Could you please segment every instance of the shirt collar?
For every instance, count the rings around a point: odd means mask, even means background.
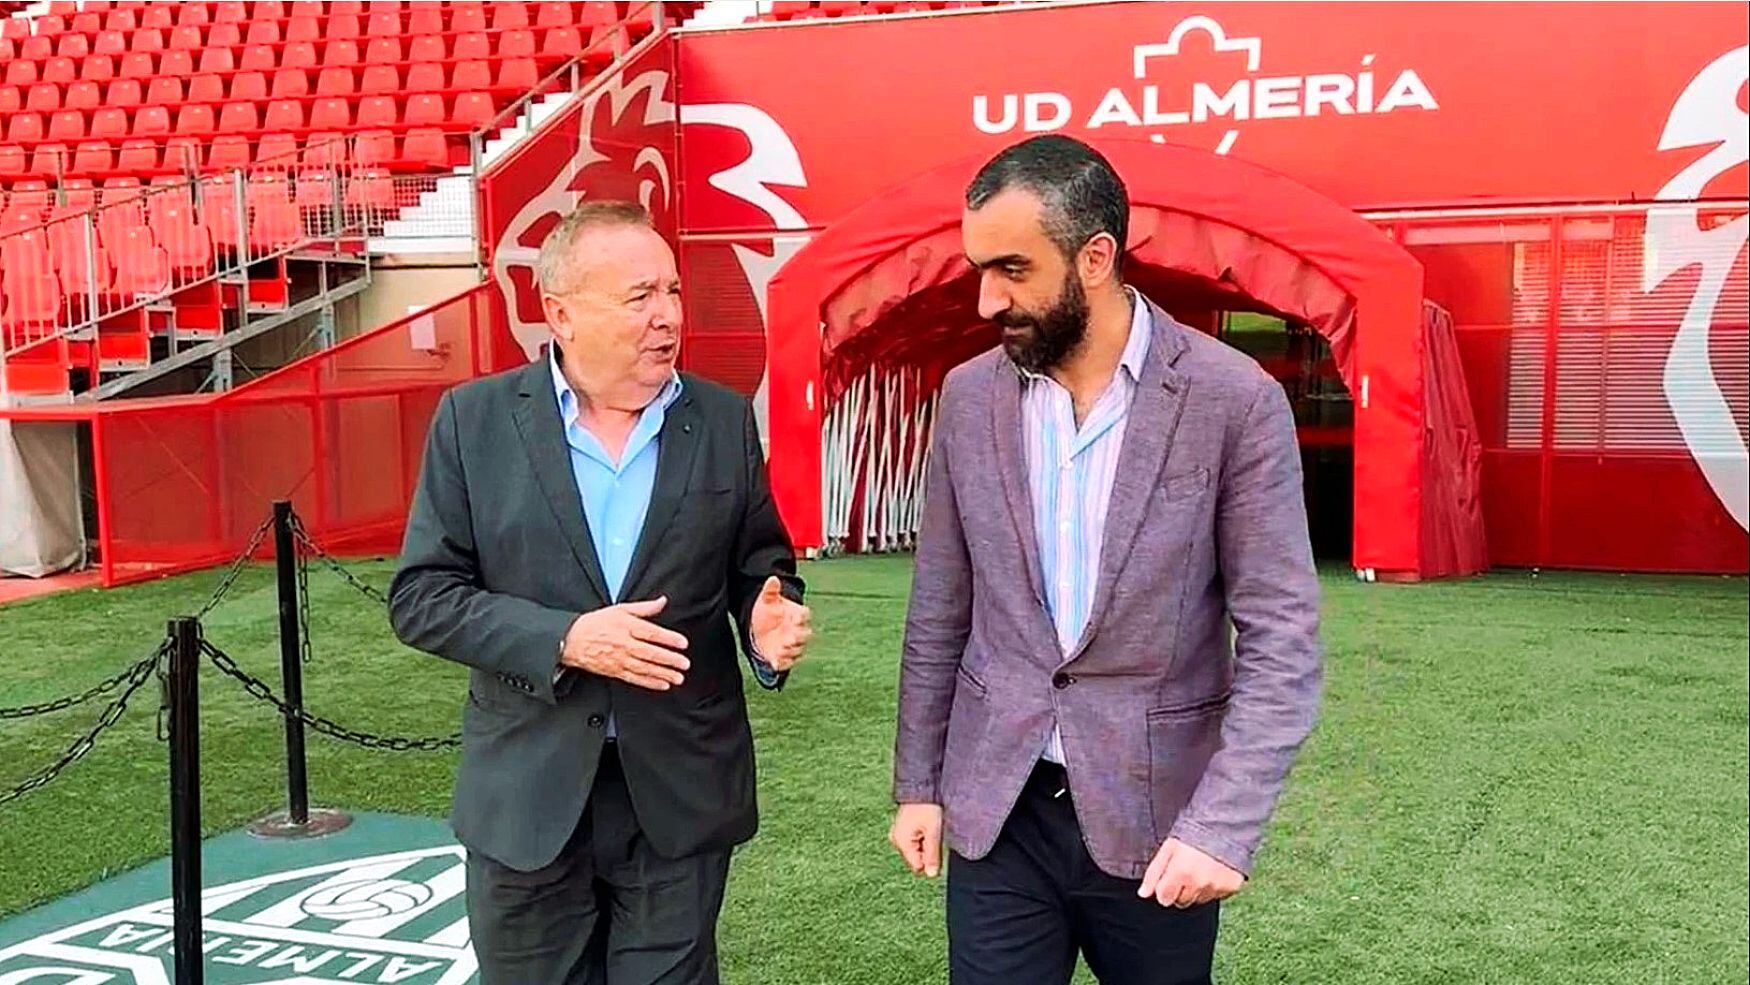
[[[563,373],[560,361],[560,352],[556,343],[549,342],[548,362],[562,420],[567,425],[575,423],[579,411],[578,402],[575,392]],[[653,407],[665,410],[677,400],[682,390],[682,382],[678,372],[671,372],[670,378],[659,393],[644,410],[648,411]]]
[[[1152,335],[1152,319],[1147,301],[1134,289],[1127,285],[1125,289],[1132,301],[1132,316],[1130,329],[1125,348],[1121,354],[1120,365],[1128,374],[1134,382],[1140,382]],[[1025,382],[1031,382],[1048,378],[1047,375],[1014,366]]]

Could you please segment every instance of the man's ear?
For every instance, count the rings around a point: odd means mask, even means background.
[[[1117,278],[1118,249],[1115,239],[1107,232],[1098,233],[1086,243],[1078,255],[1078,271],[1086,287],[1096,288]]]
[[[562,301],[556,296],[544,293],[540,296],[545,318],[554,335],[560,338],[569,340],[572,333],[568,310]]]

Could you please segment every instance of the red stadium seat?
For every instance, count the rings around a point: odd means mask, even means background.
[[[210,11],[208,6],[205,2],[177,3],[177,20],[179,25],[201,25],[209,23],[211,19]]]
[[[52,204],[52,196],[46,183],[38,180],[29,180],[15,183],[9,201],[10,205],[32,209],[39,213],[46,211]]]
[[[437,35],[456,28],[447,28],[444,22],[443,4],[416,4],[411,8],[406,21],[405,33],[412,36]]]
[[[51,210],[46,229],[46,236],[53,265],[61,292],[70,299],[87,299],[93,294],[102,295],[111,291],[113,271],[109,254],[98,241],[95,228],[91,229],[88,236],[85,210],[70,204]]]
[[[283,68],[275,71],[272,82],[271,94],[272,98],[291,98],[310,95],[310,80],[308,72],[302,68]]]
[[[304,213],[317,212],[331,208],[335,204],[338,184],[336,173],[328,170],[308,170],[298,173],[293,203]],[[317,222],[318,228],[326,224]]]
[[[324,36],[322,29],[322,22],[314,17],[294,17],[286,22],[285,41],[320,41]]]
[[[361,57],[357,42],[352,40],[329,41],[324,49],[322,60],[323,64],[329,66],[355,66],[361,63]]]
[[[246,203],[252,210],[267,205],[282,204],[290,201],[292,192],[290,182],[285,173],[274,170],[256,172],[249,177],[246,188]]]
[[[287,133],[270,133],[262,136],[256,145],[255,164],[276,169],[290,170],[296,166],[298,160],[299,144],[297,137]]]
[[[237,65],[240,71],[255,71],[270,72],[277,68],[279,63],[279,52],[276,47],[265,45],[252,45],[243,49],[242,56]]]
[[[90,135],[97,138],[119,139],[127,136],[130,131],[130,117],[127,110],[113,105],[97,110],[93,115],[90,128]]]
[[[152,29],[167,30],[173,28],[176,22],[176,11],[169,5],[153,5],[147,7],[141,15],[140,29]]]
[[[450,56],[443,36],[415,36],[410,44],[408,58],[414,62],[442,62]]]
[[[385,130],[366,130],[356,134],[353,141],[354,149],[354,163],[362,167],[381,165],[391,162],[396,157],[394,134]]]
[[[490,59],[493,54],[490,38],[487,34],[479,32],[470,32],[455,36],[452,47],[451,56],[457,59]]]
[[[56,46],[56,53],[63,56],[79,59],[91,54],[91,42],[89,37],[83,34],[67,34],[60,37]]]
[[[54,323],[61,307],[62,299],[58,281],[54,274],[44,234],[40,229],[26,229],[6,237],[0,247],[0,277],[5,282],[4,309],[0,311],[0,325],[15,333],[25,329],[44,328]]]
[[[23,147],[11,144],[0,145],[0,175],[16,175],[26,173],[27,169],[27,154]]]
[[[158,28],[143,28],[132,33],[128,38],[128,51],[154,53],[163,51],[166,47],[166,31]],[[121,57],[125,57],[126,53],[122,53]]]
[[[493,85],[491,69],[488,62],[481,60],[458,61],[454,67],[451,84],[454,89],[490,89]]]
[[[339,97],[318,98],[312,105],[308,125],[313,128],[344,130],[351,127],[351,100]]]
[[[546,28],[564,26],[569,26],[574,23],[574,15],[570,4],[565,2],[544,2],[539,5],[535,26]]]
[[[61,110],[50,115],[47,136],[51,140],[76,140],[84,138],[87,134],[87,122],[85,113],[78,110]]]
[[[229,92],[229,100],[266,100],[269,96],[269,87],[267,78],[262,72],[241,72],[231,77]]]
[[[372,37],[399,37],[403,33],[401,18],[397,13],[387,11],[370,13],[366,27],[366,33]]]
[[[399,121],[395,100],[387,96],[367,96],[359,101],[354,123],[361,128],[370,128],[396,125]]]
[[[117,77],[117,69],[114,57],[107,55],[93,55],[84,59],[79,68],[79,79],[99,82],[108,81]]]
[[[181,106],[176,116],[175,133],[179,135],[200,136],[216,133],[217,127],[215,114],[212,106],[208,104],[189,103]]]
[[[505,31],[498,35],[497,54],[500,58],[523,57],[533,57],[537,52],[536,37],[533,31],[518,29]],[[520,6],[515,4],[507,4],[503,6]]]
[[[584,27],[613,26],[620,22],[620,16],[615,2],[596,2],[592,1],[583,3],[581,15],[578,19],[577,24]]]
[[[40,77],[37,63],[33,61],[19,60],[7,62],[4,80],[5,84],[15,86],[27,86],[38,82]]]
[[[287,200],[268,202],[254,208],[251,222],[250,237],[252,251],[259,253],[273,252],[296,246],[303,238],[299,210],[295,202]]]
[[[226,133],[214,138],[210,144],[205,167],[209,170],[227,170],[247,167],[252,161],[252,153],[248,137],[238,134]]]
[[[402,152],[400,156],[402,161],[435,167],[449,167],[449,155],[446,140],[442,129],[418,127],[408,131],[403,142]]]
[[[453,32],[483,32],[487,30],[486,10],[482,5],[471,3],[457,3],[452,5],[449,29]]]
[[[185,24],[176,28],[171,33],[166,47],[170,50],[199,50],[205,46],[205,32],[197,25]]]
[[[52,83],[38,83],[28,87],[24,109],[31,112],[52,113],[62,108],[62,92],[61,87]]]
[[[255,0],[252,9],[252,16],[257,19],[283,20],[289,16],[287,9],[279,0]],[[298,4],[298,8],[307,4]]]
[[[531,26],[525,4],[518,2],[494,2],[489,5],[492,28],[496,30],[523,29]]]
[[[236,48],[243,46],[242,31],[236,23],[215,23],[206,30],[205,47],[216,47]]]
[[[20,88],[16,86],[0,86],[0,115],[20,111],[23,107],[23,99]]]
[[[62,56],[58,56],[43,62],[41,76],[42,81],[53,82],[65,85],[78,80],[80,73],[79,63],[72,59]]]
[[[152,79],[148,84],[145,96],[145,103],[149,105],[176,106],[183,103],[187,97],[182,80],[174,77],[163,76]]]
[[[321,62],[316,46],[310,42],[293,42],[285,45],[281,52],[280,61],[281,67],[312,69],[318,67]]]
[[[445,122],[446,116],[443,97],[430,93],[420,93],[409,96],[400,121],[412,125],[440,125]]]
[[[363,208],[375,211],[385,211],[393,209],[395,202],[395,192],[392,179],[387,171],[373,168],[364,168],[354,172],[347,184],[343,202],[351,208]]]
[[[96,189],[91,179],[71,178],[62,183],[64,207],[78,211],[90,210],[96,206]]]
[[[75,83],[67,89],[64,95],[64,107],[71,109],[94,110],[104,105],[101,87],[96,81],[81,81]]]
[[[29,112],[18,112],[10,115],[6,120],[6,139],[11,142],[20,144],[35,143],[43,139],[45,128],[41,114]]]
[[[426,92],[447,89],[444,66],[441,62],[427,62],[412,64],[407,71],[406,88],[412,92]]]
[[[32,151],[30,171],[35,174],[54,176],[64,173],[71,164],[71,155],[67,143],[57,142],[45,142],[36,144]]]
[[[227,98],[227,88],[223,77],[216,74],[196,75],[189,79],[187,94],[187,100],[194,102],[223,103]]]
[[[157,294],[167,290],[171,284],[170,264],[163,248],[157,245],[150,229],[142,225],[120,229],[119,234],[113,241],[106,239],[106,247],[116,263],[114,290],[124,297],[136,297]]]
[[[140,79],[116,79],[107,85],[104,94],[104,101],[107,106],[130,109],[142,105],[144,101]]]
[[[251,45],[271,45],[278,44],[283,40],[280,22],[276,20],[257,18],[251,21],[244,37],[245,43]]]
[[[332,40],[353,40],[363,37],[358,17],[353,15],[330,15],[325,23],[325,36]]]
[[[25,38],[19,46],[18,58],[34,62],[41,62],[54,55],[54,46],[53,37],[49,35],[38,35]]]
[[[295,99],[273,100],[268,105],[262,124],[265,129],[292,130],[303,129],[307,123],[303,103]]]
[[[116,165],[118,170],[150,171],[159,168],[158,142],[147,138],[134,138],[123,142],[117,156]]]
[[[397,94],[403,89],[399,68],[391,65],[372,65],[365,68],[361,77],[359,92],[367,94]]]
[[[464,124],[476,128],[489,123],[497,116],[497,110],[491,96],[481,92],[465,92],[457,96],[449,118],[452,123]]]
[[[347,96],[356,92],[356,81],[353,69],[346,67],[332,67],[322,69],[317,79],[316,90],[317,95],[338,96]]]
[[[208,177],[202,180],[200,206],[198,210],[199,221],[209,230],[214,249],[234,253],[239,241],[239,215],[237,203],[237,185],[232,174]]]
[[[0,36],[0,61],[9,61],[17,58],[17,43],[11,39],[6,37]]]
[[[162,106],[153,106],[149,105],[141,108],[134,114],[132,132],[133,136],[144,136],[167,135],[171,133],[171,124],[168,109]]]
[[[541,54],[552,54],[561,58],[569,58],[583,49],[583,35],[579,35],[576,28],[554,28],[541,36]]]
[[[157,73],[185,77],[195,73],[195,65],[192,53],[188,51],[166,51],[158,59]]]
[[[246,3],[241,0],[222,0],[214,7],[213,18],[214,23],[239,23],[249,21],[249,16]]]
[[[0,20],[0,36],[20,43],[32,35],[32,24],[30,19],[24,18],[5,18]],[[39,23],[46,20],[46,18],[38,18]]]
[[[346,160],[346,137],[344,133],[323,131],[311,133],[306,139],[303,163],[305,167],[325,169],[339,168]]]
[[[260,129],[261,124],[259,112],[254,102],[229,102],[222,107],[219,120],[219,129],[226,133],[250,132]]]
[[[361,16],[366,9],[363,0],[329,0],[327,11],[330,17],[339,16]]]
[[[402,62],[406,60],[405,48],[400,37],[376,37],[371,40],[366,48],[365,63],[370,64],[389,64]]]
[[[206,145],[213,137],[175,136],[163,142],[163,164],[164,168],[188,172],[197,171],[202,168]]]
[[[236,62],[231,49],[222,47],[214,48],[209,47],[202,51],[198,64],[198,70],[203,73],[208,72],[226,74],[236,71]]]
[[[130,9],[125,10],[111,10],[104,19],[103,26],[105,31],[121,33],[134,31],[141,25],[137,11]]]
[[[106,141],[83,141],[76,146],[71,169],[78,172],[98,173],[111,171],[114,166],[114,155],[111,145]]]
[[[151,79],[157,75],[157,59],[152,53],[136,51],[123,56],[118,76],[124,79]]]

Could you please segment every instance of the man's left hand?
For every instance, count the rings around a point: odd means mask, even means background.
[[[1151,863],[1138,890],[1138,895],[1143,898],[1154,897],[1164,906],[1189,907],[1230,897],[1244,885],[1245,876],[1203,852],[1175,838],[1168,838]]]
[[[810,609],[785,597],[781,592],[782,584],[778,577],[772,576],[767,579],[753,607],[749,633],[760,657],[777,672],[788,671],[804,654],[805,647],[812,635]]]

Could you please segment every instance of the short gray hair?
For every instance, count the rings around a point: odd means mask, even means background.
[[[652,218],[645,208],[634,202],[622,200],[601,200],[583,203],[562,218],[545,238],[539,251],[536,267],[537,278],[542,293],[563,294],[577,289],[577,275],[573,261],[573,247],[579,234],[587,229],[629,226],[654,227]]]

